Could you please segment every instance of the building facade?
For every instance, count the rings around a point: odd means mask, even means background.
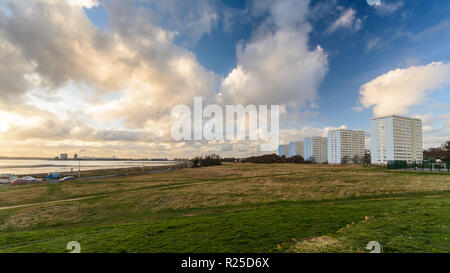
[[[354,163],[359,163],[363,158],[365,154],[365,134],[363,131],[355,130],[346,130],[340,129],[338,130],[330,131],[328,134],[328,163],[331,164]]]
[[[328,158],[328,144],[327,137],[318,137],[317,136],[313,137],[305,138],[304,143],[304,159],[312,161],[316,163],[323,163],[327,162]]]
[[[278,152],[278,156],[283,157],[283,156],[288,157],[289,155],[289,145],[279,145]]]
[[[292,157],[300,155],[300,156],[304,157],[304,142],[291,142],[289,145],[289,157]]]
[[[385,117],[375,118],[371,119],[371,160],[373,164],[387,164],[388,161],[397,160],[411,162],[423,160],[422,129],[422,122],[420,119],[416,119],[394,115]]]

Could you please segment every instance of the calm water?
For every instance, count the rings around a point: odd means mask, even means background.
[[[5,159],[0,159],[0,174],[14,174],[18,175],[25,174],[36,174],[54,172],[70,172],[72,168],[74,172],[78,170],[78,161],[73,161],[69,160],[65,161],[55,160],[33,160],[19,159],[15,160]],[[175,163],[171,161],[108,161],[94,160],[92,161],[81,161],[81,171],[104,169],[112,169],[136,167],[149,166],[163,166]]]

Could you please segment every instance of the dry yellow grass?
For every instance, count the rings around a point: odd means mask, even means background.
[[[286,252],[299,253],[329,253],[342,252],[346,248],[345,243],[338,239],[328,236],[322,236],[318,237],[314,237],[303,240],[294,244],[293,246],[286,250]]]
[[[372,170],[359,166],[296,165],[289,164],[258,165],[254,164],[223,164],[225,165],[206,168],[187,169],[171,172],[83,181],[69,182],[58,185],[50,185],[44,184],[36,185],[4,187],[0,189],[0,205],[10,205],[26,203],[36,201],[56,200],[74,197],[142,190],[142,194],[146,194],[145,189],[161,186],[193,183],[193,186],[174,190],[170,190],[176,200],[180,194],[184,199],[195,200],[200,195],[203,203],[214,203],[221,204],[246,201],[250,203],[253,199],[282,200],[290,200],[336,198],[342,197],[402,193],[422,191],[437,191],[450,190],[450,175],[434,175],[415,173],[409,173],[389,172],[385,170]],[[205,196],[212,196],[211,200],[205,201]],[[206,182],[211,184],[195,185],[202,182]]]
[[[52,220],[55,225],[59,222],[74,223],[109,217],[109,212],[113,210],[117,217],[145,211],[154,213],[169,209],[188,209],[237,205],[245,203],[330,199],[357,196],[375,196],[388,194],[450,190],[450,175],[435,175],[416,173],[391,172],[381,169],[370,169],[359,166],[340,166],[283,164],[263,165],[235,163],[206,168],[186,169],[171,172],[93,180],[67,182],[57,185],[44,184],[21,186],[11,186],[0,188],[0,207],[9,205],[66,199],[74,197],[97,195],[111,192],[111,195],[90,201],[88,207],[79,202],[49,205],[17,209],[17,213],[0,224],[0,229],[13,228],[22,228]],[[149,212],[149,218],[154,216]]]

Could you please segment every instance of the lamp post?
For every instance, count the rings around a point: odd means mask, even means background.
[[[82,177],[81,176],[81,153],[85,151],[86,150],[80,150],[79,153],[78,157],[79,163],[78,178]]]

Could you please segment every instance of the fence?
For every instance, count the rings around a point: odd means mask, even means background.
[[[408,167],[407,161],[395,160],[391,160],[393,161],[388,161],[387,166],[388,169],[391,170],[405,169],[405,171]]]
[[[389,170],[408,170],[438,172],[449,172],[450,174],[450,162],[433,162],[425,161],[408,163],[407,161],[402,161],[396,160],[394,161],[388,161],[388,162],[387,166]]]

